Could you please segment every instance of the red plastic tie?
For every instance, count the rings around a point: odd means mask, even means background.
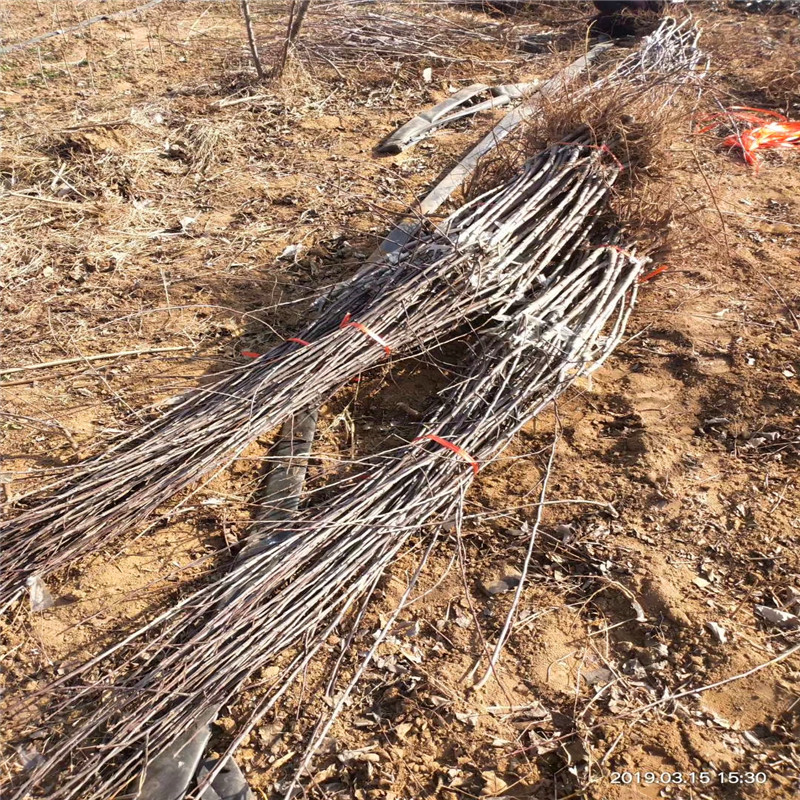
[[[724,122],[738,121],[754,126],[744,130],[735,132],[724,139],[721,146],[741,149],[744,160],[758,171],[760,164],[760,157],[757,151],[772,148],[789,148],[800,147],[800,121],[791,121],[784,115],[773,110],[742,106],[733,106],[721,112],[704,118],[713,122],[697,130],[698,134],[708,132]]]
[[[654,278],[665,271],[670,268],[667,264],[663,264],[658,267],[642,277],[638,281],[639,285],[645,283]]]
[[[732,111],[752,111],[784,121],[787,121],[787,117],[781,113],[773,110],[756,107],[740,106],[732,106],[727,110]]]
[[[261,357],[262,354],[253,351],[241,350],[241,355],[246,357],[255,359]],[[310,346],[310,342],[304,340],[296,337],[291,337],[285,340],[288,342],[294,342],[306,346]]]
[[[417,438],[411,443],[423,441],[427,439],[431,440],[455,453],[472,465],[474,473],[477,474],[479,470],[478,462],[471,457],[464,449],[444,438],[434,434],[429,434]]]
[[[619,159],[613,152],[606,144],[602,144],[599,148],[601,152],[605,152],[616,162],[619,167],[621,171],[625,171],[625,167]]]
[[[340,325],[341,329],[350,328],[354,328],[369,336],[371,338],[382,347],[387,355],[391,355],[391,349],[387,342],[383,338],[366,326],[358,322],[352,322],[350,313],[348,312],[345,316]]]

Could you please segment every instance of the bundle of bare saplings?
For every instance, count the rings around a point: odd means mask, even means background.
[[[620,233],[613,211],[614,188],[636,168],[618,120],[634,105],[657,121],[681,86],[694,84],[703,64],[694,27],[667,21],[581,99],[582,108],[605,108],[592,122],[561,135],[518,167],[515,173],[470,199],[442,223],[422,225],[412,241],[368,268],[338,290],[317,321],[249,366],[183,397],[165,415],[26,500],[30,507],[3,528],[2,599],[13,603],[30,575],[45,575],[133,528],[179,491],[233,460],[249,443],[290,416],[329,397],[357,373],[395,355],[427,352],[456,333],[469,341],[475,358],[464,376],[443,393],[440,406],[424,422],[416,441],[358,464],[346,480],[328,490],[326,503],[315,506],[312,493],[305,510],[292,520],[262,524],[259,535],[271,541],[131,635],[44,689],[50,718],[69,722],[13,796],[19,798],[43,784],[54,800],[105,798],[147,775],[147,765],[254,681],[256,673],[302,640],[304,646],[270,686],[260,686],[260,701],[229,750],[273,707],[354,603],[370,590],[414,534],[433,540],[443,520],[458,520],[466,489],[484,464],[497,458],[517,431],[576,381],[599,367],[622,338],[647,261]]]

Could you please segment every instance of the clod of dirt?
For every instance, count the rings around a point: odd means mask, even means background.
[[[514,568],[510,568],[504,570],[497,576],[490,580],[481,582],[480,587],[484,593],[491,596],[511,591],[518,586],[522,576],[520,572]]]
[[[508,784],[499,776],[494,771],[486,771],[481,773],[481,776],[485,782],[484,786],[481,791],[481,797],[495,797],[500,795],[508,788]]]
[[[717,643],[726,644],[728,640],[727,635],[727,631],[720,625],[716,622],[712,621],[708,621],[705,625]]]
[[[690,619],[680,606],[680,594],[676,587],[669,585],[661,578],[655,575],[645,578],[642,584],[641,595],[642,604],[650,615],[656,617],[661,616],[676,625],[686,627],[691,625]]]

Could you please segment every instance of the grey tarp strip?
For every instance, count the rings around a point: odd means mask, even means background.
[[[377,152],[386,153],[399,153],[423,139],[432,132],[461,118],[503,106],[514,100],[520,99],[535,90],[537,84],[531,83],[510,84],[493,87],[478,83],[465,88],[433,107],[422,112],[403,125],[379,144],[376,148]],[[462,107],[468,102],[478,95],[485,92],[490,93],[490,98],[474,105]]]
[[[198,800],[254,800],[254,796],[248,786],[244,775],[233,759],[229,758],[210,786],[203,790],[199,796]],[[199,784],[216,766],[216,761],[211,760],[201,763],[197,776]]]
[[[289,519],[298,508],[317,422],[318,410],[314,409],[291,416],[283,425],[279,440],[270,453],[276,464],[267,475],[263,497],[260,501],[261,513],[251,527],[248,538],[237,556],[236,564],[282,541],[286,537],[279,532],[264,540],[259,536],[259,528],[264,523]],[[204,709],[195,727],[186,731],[174,744],[147,765],[137,800],[182,800],[196,775],[199,783],[215,767],[216,762],[210,761],[200,765],[206,745],[211,736],[210,726],[216,718],[222,706],[215,704]],[[218,774],[200,796],[204,800],[249,800],[253,797],[241,772],[230,757]],[[228,597],[219,602],[223,605],[232,598]]]
[[[413,238],[420,224],[417,220],[435,212],[474,171],[481,157],[493,149],[516,128],[538,110],[537,99],[552,97],[578,76],[603,53],[613,47],[613,43],[604,42],[595,45],[586,53],[552,78],[540,86],[526,102],[508,113],[434,188],[421,202],[417,208],[417,219],[411,219],[401,222],[387,237],[376,252],[377,257],[394,251]]]
[[[435,106],[420,113],[404,124],[375,147],[378,152],[393,153],[398,153],[407,147],[409,142],[419,137],[423,131],[429,128],[439,119],[453,109],[457,108],[477,95],[489,89],[488,85],[477,83],[463,89]]]
[[[147,765],[139,791],[136,795],[138,800],[182,800],[196,772],[211,734],[210,725],[216,717],[221,706],[217,705],[205,708],[198,719],[197,725],[175,741],[173,745],[159,755]]]

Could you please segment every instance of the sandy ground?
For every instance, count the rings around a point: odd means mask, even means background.
[[[480,655],[502,626],[512,595],[486,591],[520,568],[556,421],[552,411],[525,429],[499,463],[482,472],[468,498],[462,558],[447,537],[433,555],[416,594],[364,675],[316,761],[313,796],[361,797],[705,798],[788,797],[800,791],[800,654],[770,663],[798,641],[797,626],[780,627],[758,615],[758,605],[800,614],[800,502],[798,498],[800,154],[771,153],[757,174],[710,139],[691,136],[688,122],[671,138],[671,158],[651,179],[674,207],[667,271],[645,287],[626,340],[603,370],[558,403],[560,429],[544,520],[515,628],[493,680],[473,690]],[[143,16],[103,23],[7,56],[0,66],[2,268],[0,393],[5,513],[11,516],[29,470],[57,467],[93,453],[178,391],[290,335],[310,312],[306,298],[353,271],[405,208],[502,114],[482,115],[399,156],[377,157],[372,149],[394,126],[464,85],[546,78],[567,60],[568,53],[532,55],[479,41],[449,60],[359,57],[326,64],[309,49],[326,31],[312,15],[301,48],[281,85],[255,86],[235,5],[167,2]],[[51,582],[56,607],[37,615],[21,604],[3,621],[0,672],[5,701],[35,690],[181,595],[213,566],[226,564],[249,519],[269,438],[149,530],[82,561]],[[720,4],[694,5],[713,64],[707,101],[777,108],[799,118],[800,20],[784,14],[747,14]],[[382,449],[414,434],[414,415],[432,406],[442,376],[406,363],[364,378],[324,407],[310,477],[318,482],[335,474],[341,459]],[[277,797],[296,767],[312,724],[329,709],[324,677],[350,631],[345,627],[279,710],[256,727],[237,755],[259,797]],[[58,2],[8,5],[0,10],[5,45],[129,3]],[[398,601],[420,556],[414,549],[392,568],[344,660],[345,683]],[[562,4],[516,17],[527,34],[557,29],[567,42],[581,40],[589,4]],[[51,730],[20,728],[14,713],[4,722],[4,782],[20,769],[20,750],[46,749]],[[286,11],[281,4],[254,4],[266,62],[274,55]],[[249,691],[217,724],[212,745],[218,752],[258,697]],[[43,370],[7,372],[18,367],[78,357],[80,361]],[[89,355],[143,350],[149,353],[88,362]],[[220,109],[245,89],[260,97]]]

